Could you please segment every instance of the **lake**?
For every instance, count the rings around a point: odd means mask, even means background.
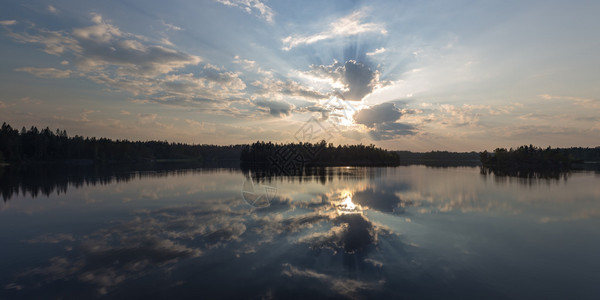
[[[325,298],[356,299],[379,298],[435,299],[591,299],[600,296],[600,174],[590,171],[576,171],[551,178],[521,178],[497,176],[481,171],[479,167],[450,167],[403,166],[386,168],[337,167],[316,169],[303,176],[261,176],[234,168],[84,170],[24,170],[15,175],[7,168],[1,176],[0,231],[0,299],[137,299],[160,298],[183,299],[288,299]]]

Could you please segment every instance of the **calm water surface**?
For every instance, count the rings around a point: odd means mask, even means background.
[[[151,172],[130,172],[117,176],[89,177],[79,174],[62,181],[39,178],[34,182],[10,180],[10,175],[4,174],[0,207],[0,299],[112,299],[183,298],[187,299],[244,298],[268,299],[343,298],[437,298],[598,299],[600,290],[600,175],[592,172],[574,172],[557,179],[523,179],[481,174],[479,167],[445,168],[410,166],[393,168],[327,168],[308,176],[258,179],[233,169],[203,169]]]

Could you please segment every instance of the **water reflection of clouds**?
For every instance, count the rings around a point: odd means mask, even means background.
[[[456,256],[452,262],[426,244],[417,249],[405,235],[412,227],[424,231],[431,230],[415,212],[421,212],[425,217],[436,218],[435,213],[449,214],[454,211],[479,216],[481,212],[527,212],[527,205],[515,197],[520,193],[505,186],[489,186],[470,181],[479,177],[476,170],[449,179],[447,171],[424,172],[418,168],[379,170],[388,173],[376,180],[360,177],[350,180],[335,177],[325,185],[311,180],[278,183],[279,192],[268,208],[254,208],[246,204],[239,195],[240,176],[190,175],[184,178],[176,178],[177,185],[160,185],[152,180],[144,180],[142,186],[157,193],[158,200],[149,200],[144,207],[134,206],[133,216],[120,221],[108,222],[106,227],[89,232],[44,234],[22,240],[25,244],[53,244],[68,250],[47,259],[45,264],[20,273],[3,288],[38,291],[29,295],[42,295],[57,286],[76,283],[93,288],[94,293],[83,295],[90,299],[100,294],[125,296],[122,291],[131,286],[140,286],[150,278],[160,278],[165,285],[145,285],[149,291],[166,288],[176,291],[202,291],[207,298],[271,297],[280,298],[310,296],[313,292],[328,298],[389,297],[414,295],[434,297],[460,291],[478,292],[488,297],[489,288],[456,266]],[[222,187],[219,194],[206,184],[208,191],[200,191],[182,202],[160,190],[168,186],[168,190],[179,189],[182,195],[204,179]],[[447,231],[439,231],[447,238],[433,243],[441,247],[455,247],[466,254],[473,249],[464,236],[446,235]],[[564,221],[598,217],[598,210],[586,214],[553,214],[540,222]],[[106,190],[94,190],[98,199],[111,194],[108,185]],[[528,193],[542,197],[556,190],[542,190]],[[407,224],[406,217],[416,219],[420,224]],[[576,177],[568,184],[579,184]],[[340,213],[340,204],[348,209]],[[240,289],[226,291],[233,285]],[[315,183],[321,188],[313,191]]]
[[[151,211],[139,211],[132,220],[123,222],[108,228],[101,229],[76,239],[70,234],[43,235],[27,241],[29,243],[72,243],[73,252],[68,255],[51,258],[47,266],[34,268],[19,275],[13,286],[30,287],[26,284],[36,279],[43,283],[52,284],[59,280],[76,280],[82,283],[89,283],[97,286],[99,294],[103,294],[127,280],[141,277],[157,271],[161,272],[166,270],[182,259],[198,257],[207,249],[218,248],[231,241],[237,240],[246,230],[244,223],[246,212],[233,210],[231,205],[238,201],[236,198],[223,201],[216,201],[210,210],[190,206],[163,208]]]
[[[362,258],[376,247],[379,234],[389,234],[389,230],[375,224],[362,214],[337,214],[335,206],[338,201],[332,201],[323,194],[317,201],[295,203],[289,198],[277,198],[274,205],[266,209],[255,209],[244,205],[238,198],[210,199],[197,204],[138,210],[133,218],[82,236],[66,234],[42,235],[26,241],[30,243],[61,243],[73,250],[61,255],[50,258],[46,266],[34,268],[20,274],[10,285],[17,288],[32,289],[31,282],[37,281],[48,289],[57,282],[67,280],[94,285],[99,294],[111,293],[125,282],[172,270],[180,260],[200,259],[206,255],[213,256],[222,251],[235,253],[237,257],[254,253],[269,253],[269,245],[280,245],[286,240],[289,248],[307,246],[304,251],[314,251],[320,249],[330,249],[332,254],[341,253],[352,255],[362,253]],[[280,262],[282,274],[291,278],[310,277],[330,287],[334,295],[351,296],[356,292],[381,286],[377,281],[369,282],[348,279],[336,274],[294,267],[291,263],[296,263],[293,257]],[[370,263],[374,261],[362,261],[361,264]]]
[[[369,290],[380,289],[385,281],[370,282],[366,282],[358,280],[339,277],[317,272],[309,269],[301,269],[290,264],[286,263],[283,266],[282,276],[283,275],[293,278],[301,278],[312,279],[322,284],[324,289],[323,290],[331,289],[334,293],[332,296],[340,295],[351,299],[360,298],[362,292]],[[314,283],[310,283],[311,287],[316,285]],[[302,285],[302,282],[296,283]]]

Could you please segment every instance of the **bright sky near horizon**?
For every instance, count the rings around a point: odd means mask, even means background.
[[[428,151],[432,150],[475,151],[528,144],[557,147],[600,146],[600,1],[291,1],[265,0],[167,1],[130,0],[120,1],[28,1],[4,0],[0,5],[0,120],[19,128],[33,126],[66,129],[69,134],[135,140],[160,140],[205,144],[237,144],[257,141],[294,142],[308,125],[326,132],[322,137],[335,144],[371,144],[394,150]]]

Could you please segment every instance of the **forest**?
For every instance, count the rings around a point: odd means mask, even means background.
[[[339,166],[343,165],[348,166],[393,166],[399,164],[399,159],[397,153],[379,148],[372,145],[338,145],[328,144],[324,141],[315,144],[309,143],[295,143],[279,144],[270,142],[258,141],[254,143],[243,147],[240,158],[243,163],[288,165],[325,166]]]
[[[600,162],[600,147],[592,148],[575,147],[571,148],[542,148],[531,146],[521,146],[515,149],[498,148],[491,152],[462,152],[434,151],[422,153],[406,151],[390,151],[371,145],[336,145],[322,141],[318,143],[292,143],[282,144],[260,141],[251,144],[223,146],[219,145],[172,143],[165,141],[141,141],[115,140],[104,138],[69,136],[65,130],[51,130],[47,127],[40,130],[34,126],[18,130],[3,122],[0,131],[0,164],[11,163],[50,162],[69,162],[77,164],[106,163],[141,163],[154,162],[169,163],[178,162],[221,165],[229,167],[236,164],[269,164],[284,168],[303,166],[391,166],[411,164],[422,164],[435,166],[446,165],[471,165],[480,163],[485,167],[508,169],[550,169],[557,170],[568,169],[574,164],[581,164],[585,162]]]
[[[80,163],[91,162],[143,162],[172,161],[176,160],[206,163],[233,160],[239,160],[242,145],[221,146],[215,145],[192,145],[180,143],[171,143],[164,141],[141,141],[113,140],[105,138],[83,137],[77,135],[70,137],[65,130],[52,131],[47,127],[41,130],[33,126],[29,129],[23,127],[20,131],[3,122],[0,131],[0,162],[12,163],[23,162],[76,162]]]
[[[579,162],[588,161],[600,158],[600,149],[597,148],[584,150],[581,148],[576,148],[564,149],[547,147],[547,148],[536,147],[532,145],[527,146],[526,145],[513,149],[497,148],[491,153],[485,151],[480,154],[480,159],[483,167],[508,170],[568,170],[574,162]]]

